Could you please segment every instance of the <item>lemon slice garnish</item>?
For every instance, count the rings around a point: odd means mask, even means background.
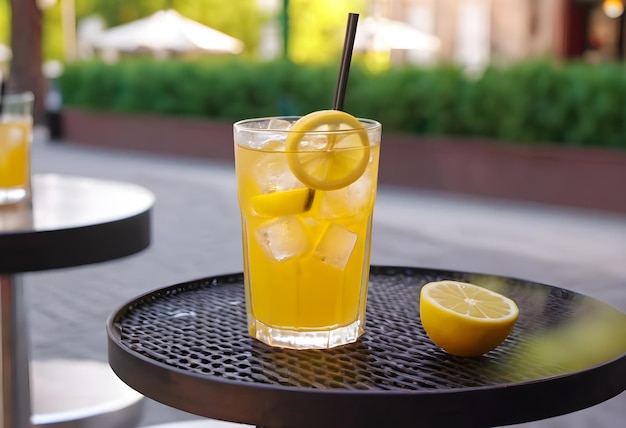
[[[426,284],[422,287],[420,298],[420,314],[423,328],[434,343],[452,355],[461,356],[477,356],[482,355],[500,345],[508,336],[512,330],[519,314],[519,310],[514,301],[502,295],[477,285],[457,281],[445,280]]]
[[[313,199],[314,191],[307,188],[299,188],[290,190],[274,192],[265,194],[256,195],[252,197],[251,201],[253,209],[259,214],[263,216],[285,216],[299,214],[309,210]]]
[[[289,167],[294,175],[309,188],[320,190],[335,190],[348,186],[361,177],[367,166],[370,152],[368,135],[362,123],[352,115],[338,110],[324,110],[314,112],[302,117],[292,125],[286,143]],[[308,140],[313,137],[314,143]]]

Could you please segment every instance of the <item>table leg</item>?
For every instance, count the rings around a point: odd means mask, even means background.
[[[27,322],[27,316],[24,301],[24,291],[21,279],[18,275],[0,275],[0,327],[1,335],[0,350],[2,385],[2,389],[0,393],[0,428],[31,428],[30,417],[31,413],[30,398],[29,368]]]

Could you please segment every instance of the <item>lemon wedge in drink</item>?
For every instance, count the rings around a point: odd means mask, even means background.
[[[266,216],[283,216],[299,214],[309,210],[313,201],[314,191],[307,188],[299,188],[288,190],[256,195],[252,197],[251,202],[253,208],[259,215]]]
[[[476,285],[457,281],[445,280],[425,284],[421,290],[420,299],[420,314],[423,328],[433,342],[451,355],[467,357],[483,355],[500,345],[510,334],[519,315],[519,310],[514,301],[500,294]]]
[[[338,110],[324,110],[314,112],[302,117],[292,125],[286,143],[286,148],[289,166],[293,174],[307,187],[318,190],[335,190],[348,186],[361,177],[367,166],[370,153],[368,135],[362,123],[352,115]]]

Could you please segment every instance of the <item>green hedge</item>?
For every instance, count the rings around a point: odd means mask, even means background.
[[[430,68],[398,67],[383,73],[371,73],[357,63],[353,64],[344,109],[358,116],[374,118],[382,122],[386,132],[402,132],[441,136],[471,136],[525,144],[561,144],[626,148],[626,64],[609,64],[593,65],[581,63],[556,64],[546,61],[532,61],[503,68],[490,67],[479,77],[471,78],[454,66],[440,65]],[[65,105],[95,110],[207,117],[232,121],[244,118],[285,114],[302,114],[331,107],[337,75],[337,66],[304,66],[281,62],[255,62],[239,60],[207,59],[192,61],[129,59],[118,63],[84,62],[69,65],[60,79]]]

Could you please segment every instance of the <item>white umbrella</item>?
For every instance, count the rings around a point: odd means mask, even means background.
[[[217,30],[213,29],[181,15],[173,9],[159,11],[147,17],[103,31],[93,41],[94,47],[101,49],[109,49],[126,52],[131,52],[144,49],[155,51],[166,51],[180,53],[202,52],[225,53],[231,53],[236,54],[241,52],[244,44],[239,40]]]
[[[364,51],[386,51],[394,49],[435,51],[440,48],[440,41],[437,37],[425,33],[418,30],[404,22],[391,20],[384,18],[365,17],[358,25],[355,40],[354,49]]]

